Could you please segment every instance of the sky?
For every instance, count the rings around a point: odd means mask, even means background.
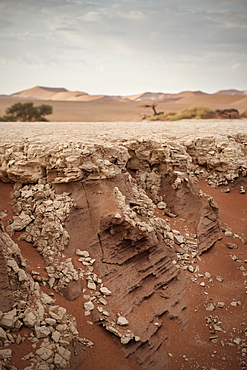
[[[36,86],[61,87],[74,91],[82,91],[92,94],[125,95],[137,94],[145,91],[171,93],[187,90],[199,90],[210,93],[223,89],[247,90],[247,0],[105,0],[97,1],[63,0],[0,0],[0,94],[10,94]]]

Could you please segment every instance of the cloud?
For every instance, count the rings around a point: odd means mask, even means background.
[[[46,65],[59,67],[72,75],[71,65],[83,74],[98,73],[103,71],[108,76],[112,73],[116,80],[118,71],[125,75],[124,68],[132,75],[131,81],[137,80],[140,85],[142,78],[150,82],[154,69],[162,75],[161,80],[168,79],[175,82],[186,73],[193,81],[205,71],[219,70],[223,65],[234,73],[242,69],[238,65],[246,65],[247,55],[246,47],[247,41],[246,22],[247,4],[246,0],[220,0],[216,2],[212,0],[191,0],[187,1],[177,0],[112,0],[92,1],[70,0],[24,0],[20,2],[13,0],[2,0],[0,5],[1,17],[4,21],[0,23],[0,37],[1,41],[0,58],[4,63],[34,66],[41,68]],[[192,67],[195,73],[189,74]]]
[[[88,12],[82,17],[83,21],[90,22],[99,22],[101,19],[101,17],[99,13],[94,11],[90,11]]]

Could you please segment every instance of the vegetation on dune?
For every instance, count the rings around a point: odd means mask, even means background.
[[[156,115],[150,116],[152,117],[147,117],[146,119],[150,121],[152,121],[163,120],[161,121],[169,120],[177,114],[177,112],[173,111],[166,111],[168,112],[158,114]]]
[[[183,119],[189,119],[193,118],[196,119],[200,119],[213,118],[214,116],[214,112],[208,108],[204,106],[194,106],[196,107],[187,108],[183,109],[178,112],[170,111],[160,114],[145,118],[148,120],[153,121],[159,120],[164,121],[168,120],[171,121],[175,121]]]
[[[174,121],[184,119],[190,119],[192,118],[197,119],[202,119],[211,118],[214,116],[214,112],[212,111],[208,108],[204,106],[194,106],[196,107],[186,108],[181,110],[175,115],[169,118],[170,121]]]
[[[9,122],[48,122],[48,121],[44,116],[51,114],[52,114],[53,110],[52,106],[43,104],[39,106],[34,107],[33,103],[32,102],[28,102],[23,104],[21,103],[17,103],[6,109],[6,115],[0,117],[0,121]]]
[[[238,110],[234,108],[222,109],[217,109],[214,111],[204,106],[195,106],[193,107],[185,108],[177,112],[172,111],[157,113],[152,116],[145,116],[144,119],[150,121],[175,121],[185,119],[214,119],[212,118],[221,119],[234,119],[247,118],[247,109],[245,109],[240,115]],[[148,105],[145,106],[148,107]]]

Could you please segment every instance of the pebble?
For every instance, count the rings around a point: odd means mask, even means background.
[[[121,326],[125,326],[129,324],[128,320],[124,317],[123,316],[119,316],[117,320],[117,324]]]
[[[82,257],[86,258],[90,256],[89,252],[84,250],[85,251],[83,251],[79,249],[76,250],[76,255]]]
[[[225,303],[223,302],[218,302],[217,306],[220,308],[223,308],[225,305]]]
[[[225,232],[225,236],[230,237],[232,236],[232,232],[230,230],[226,230]]]
[[[84,309],[87,311],[92,311],[94,308],[94,304],[90,301],[86,302],[84,304]]]
[[[223,282],[224,278],[223,280],[223,277],[219,276],[216,276],[216,280],[220,282]]]
[[[238,247],[236,244],[232,243],[226,243],[226,247],[230,249],[237,249]]]
[[[104,295],[108,296],[112,294],[112,292],[107,288],[103,286],[103,287],[100,288],[100,292]]]
[[[241,342],[241,338],[236,338],[232,341],[236,344],[239,345]]]
[[[213,311],[215,308],[215,306],[211,303],[207,305],[206,308],[207,311]]]
[[[87,283],[87,285],[88,289],[92,290],[96,290],[97,288],[96,289],[96,284],[94,282],[90,281]]]

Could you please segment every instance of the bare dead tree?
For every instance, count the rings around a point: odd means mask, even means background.
[[[154,116],[164,113],[162,112],[157,112],[156,110],[156,106],[159,104],[155,103],[152,103],[154,104],[150,104],[142,105],[142,107],[152,108],[154,113]]]

